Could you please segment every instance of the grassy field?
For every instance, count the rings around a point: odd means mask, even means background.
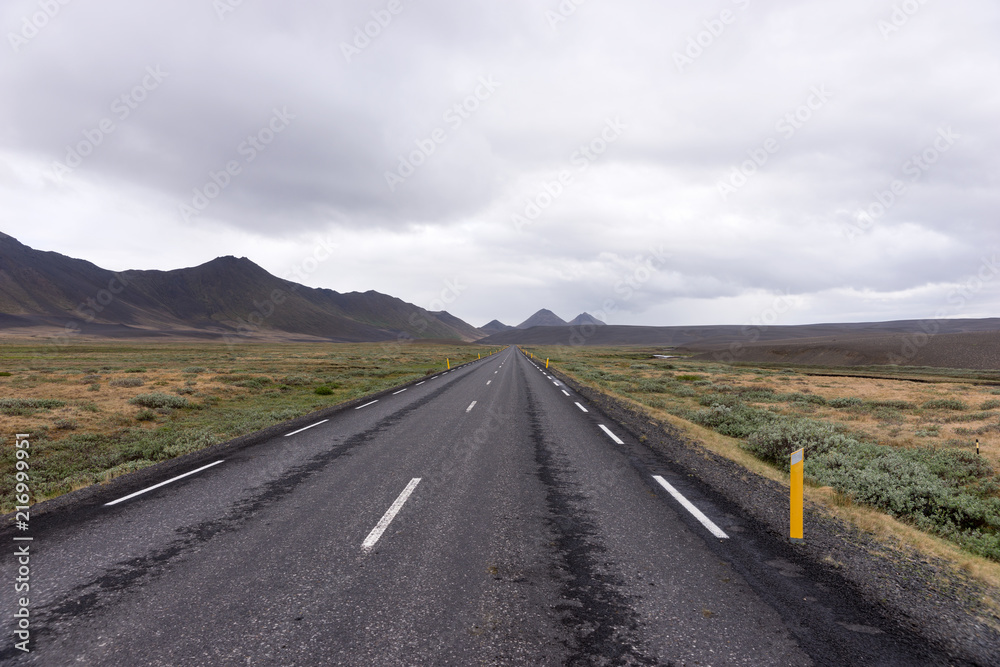
[[[17,432],[31,434],[31,488],[36,502],[95,483],[320,409],[385,389],[445,368],[447,358],[453,365],[476,358],[483,349],[466,345],[396,344],[250,344],[231,349],[224,344],[128,343],[58,346],[3,345],[0,349],[0,486],[0,513],[13,511],[14,463],[14,437]]]
[[[842,376],[829,369],[727,365],[680,359],[654,359],[661,349],[609,348],[525,347],[538,358],[550,358],[557,368],[584,384],[641,404],[653,415],[699,431],[700,441],[713,440],[720,452],[756,470],[769,469],[779,478],[787,473],[789,453],[805,446],[807,482],[834,505],[871,507],[923,532],[951,541],[969,553],[1000,562],[1000,404],[1000,378],[989,373],[905,368],[854,368]]]

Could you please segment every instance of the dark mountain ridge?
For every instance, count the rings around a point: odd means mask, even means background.
[[[274,276],[247,258],[220,257],[198,266],[168,271],[152,270],[108,271],[95,264],[56,253],[35,250],[0,232],[0,328],[51,326],[62,328],[69,325],[84,334],[102,335],[114,329],[120,333],[153,331],[220,335],[268,333],[294,334],[341,342],[381,341],[403,338],[426,338],[474,341],[485,334],[446,312],[433,313],[394,297],[373,291],[341,293],[328,289],[312,288]]]

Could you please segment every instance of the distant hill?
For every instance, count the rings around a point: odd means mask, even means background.
[[[473,341],[484,335],[472,326],[446,312],[432,313],[400,299],[373,291],[345,293],[308,287],[278,278],[246,258],[221,257],[195,267],[166,271],[147,270],[109,271],[91,263],[52,252],[37,251],[0,232],[0,329],[54,327],[63,330],[68,321],[84,335],[127,337],[157,335],[205,336],[278,334],[342,342],[384,341],[405,337]]]
[[[514,328],[495,319],[478,329],[486,335],[489,335],[509,330]]]
[[[566,326],[569,324],[560,318],[551,311],[543,308],[538,311],[526,320],[520,324],[516,325],[516,329],[527,329],[540,326],[547,327],[557,327]]]
[[[568,323],[569,326],[580,326],[585,325],[606,326],[606,323],[594,317],[585,311],[579,315]]]
[[[1000,318],[983,319],[946,319],[932,322],[937,335],[927,337],[928,322],[915,320],[885,322],[756,327],[726,325],[657,327],[610,325],[596,327],[576,326],[552,327],[544,326],[507,331],[492,335],[479,342],[491,345],[521,344],[532,345],[630,345],[674,348],[674,353],[694,355],[699,359],[721,361],[774,362],[841,366],[890,364],[985,369],[1000,369]]]

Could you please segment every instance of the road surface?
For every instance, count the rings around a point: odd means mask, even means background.
[[[115,497],[100,497],[31,524],[30,654],[14,649],[16,560],[10,531],[4,534],[4,642],[0,659],[11,664],[66,665],[766,665],[904,665],[949,663],[860,602],[835,578],[795,559],[794,550],[776,538],[754,532],[752,524],[693,480],[685,478],[515,347],[348,408],[319,423],[193,466],[186,477],[171,476]]]

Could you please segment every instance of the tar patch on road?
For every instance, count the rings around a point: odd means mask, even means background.
[[[598,541],[596,528],[582,508],[583,497],[571,491],[570,486],[561,479],[558,462],[546,444],[544,433],[532,393],[528,387],[528,416],[534,448],[538,479],[544,484],[549,517],[548,522],[554,535],[554,547],[558,558],[554,572],[562,591],[562,601],[554,607],[562,616],[562,623],[573,638],[574,645],[566,646],[569,652],[564,665],[656,665],[660,663],[644,654],[641,645],[638,616],[632,607],[630,598],[619,591],[619,582],[611,575],[600,571],[599,562],[605,550]]]

